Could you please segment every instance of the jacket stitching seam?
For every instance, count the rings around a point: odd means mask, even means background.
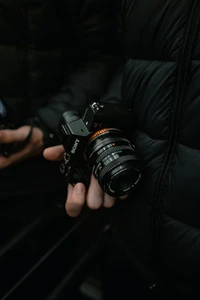
[[[194,15],[196,6],[198,1],[195,1],[191,9],[191,12],[188,17],[189,24],[186,22],[185,29],[187,35],[183,42],[183,46],[182,50],[180,54],[179,65],[177,69],[177,73],[178,73],[176,81],[174,83],[174,100],[171,107],[171,132],[169,138],[169,146],[160,170],[160,173],[157,180],[154,194],[153,199],[154,197],[152,212],[153,229],[153,233],[155,236],[155,242],[157,245],[158,239],[158,226],[160,210],[160,204],[162,200],[163,196],[163,192],[165,187],[164,185],[166,177],[169,172],[165,173],[165,166],[168,168],[171,164],[174,153],[178,132],[176,127],[176,132],[174,132],[173,125],[177,116],[179,117],[180,112],[182,105],[182,101],[180,101],[180,106],[175,114],[174,110],[178,102],[178,97],[180,94],[180,86],[176,87],[176,82],[181,83],[181,73],[180,71],[183,66],[187,67],[187,65],[183,64],[186,50],[192,50],[194,36],[192,42],[192,46],[187,49],[188,45],[189,35],[191,29],[192,23],[192,19]],[[189,65],[190,59],[186,63]],[[173,146],[171,149],[170,145]],[[167,163],[168,158],[169,162]]]

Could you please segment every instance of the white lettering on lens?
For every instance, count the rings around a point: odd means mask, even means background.
[[[75,154],[76,151],[79,143],[81,141],[78,139],[76,139],[71,151],[72,154]]]

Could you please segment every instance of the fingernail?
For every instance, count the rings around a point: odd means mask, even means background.
[[[80,183],[78,183],[75,188],[76,189],[76,193],[79,194],[83,194],[85,191],[84,185]]]

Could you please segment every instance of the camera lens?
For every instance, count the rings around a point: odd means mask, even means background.
[[[119,197],[128,194],[135,186],[139,180],[141,175],[139,169],[139,163],[138,159],[136,155],[134,146],[126,139],[121,131],[117,129],[113,128],[103,129],[96,132],[90,137],[88,144],[85,150],[85,158],[87,162],[90,166],[93,174],[98,181],[103,190],[108,194],[112,196]]]

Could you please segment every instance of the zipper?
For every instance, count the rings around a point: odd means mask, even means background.
[[[176,148],[177,143],[179,126],[180,116],[182,105],[187,84],[188,74],[189,74],[188,70],[190,66],[193,48],[194,43],[200,19],[200,0],[195,0],[191,8],[191,12],[189,18],[188,23],[185,29],[186,30],[185,37],[183,44],[182,51],[177,72],[177,79],[176,83],[174,96],[174,100],[171,113],[172,113],[171,132],[169,139],[168,150],[165,156],[163,164],[161,168],[156,187],[153,199],[152,219],[153,227],[153,232],[155,245],[157,245],[159,241],[159,222],[161,214],[161,207],[164,203],[164,189],[165,183],[169,175],[172,162]]]

